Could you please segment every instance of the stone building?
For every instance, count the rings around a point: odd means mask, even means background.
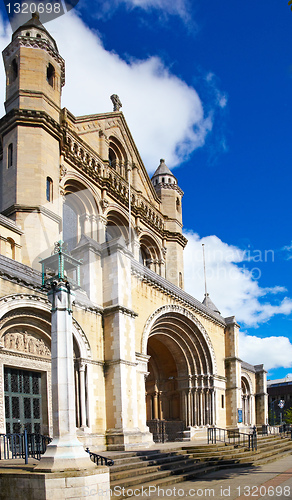
[[[76,422],[80,439],[101,449],[126,449],[152,443],[162,431],[172,440],[188,429],[191,436],[202,433],[211,425],[230,429],[265,423],[267,416],[266,378],[263,366],[252,366],[242,362],[238,355],[238,325],[234,317],[223,318],[207,295],[202,303],[184,292],[183,250],[187,242],[182,233],[182,192],[175,177],[162,159],[153,177],[149,178],[123,114],[118,96],[112,96],[114,111],[77,117],[61,106],[61,91],[65,81],[65,65],[54,40],[37,18],[33,18],[14,32],[11,42],[3,52],[6,75],[6,113],[0,122],[1,145],[0,254],[0,432],[20,432],[24,427],[33,432],[50,433],[52,424],[52,397],[50,389],[50,307],[41,279],[40,260],[52,254],[55,242],[65,240],[70,255],[81,260],[81,288],[77,289],[73,312],[76,406]]]

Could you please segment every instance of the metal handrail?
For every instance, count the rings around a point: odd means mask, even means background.
[[[10,459],[23,458],[26,464],[28,463],[28,458],[30,457],[35,459],[40,460],[42,454],[45,453],[47,446],[51,440],[50,436],[46,436],[38,434],[30,434],[24,429],[24,433],[0,434],[0,460],[2,459],[6,460]]]
[[[98,466],[100,461],[100,465],[112,466],[114,465],[114,461],[113,460],[95,453],[90,451],[88,447],[84,450],[88,453],[89,453],[90,457],[95,464]]]
[[[208,430],[208,444],[216,444],[217,441],[226,443],[231,444],[235,446],[247,446],[249,450],[252,449],[252,451],[257,450],[257,433],[254,431],[250,434],[237,431],[229,430],[221,428],[214,427],[210,427]]]

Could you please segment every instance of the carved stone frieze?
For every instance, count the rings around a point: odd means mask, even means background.
[[[5,349],[17,351],[48,358],[51,356],[51,353],[48,345],[39,337],[30,334],[25,331],[23,332],[11,332],[4,334],[1,340],[3,345]]]

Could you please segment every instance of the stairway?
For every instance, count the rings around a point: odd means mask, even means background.
[[[133,452],[105,453],[103,454],[114,460],[114,466],[110,467],[110,484],[113,494],[117,498],[126,498],[133,495],[132,490],[140,490],[147,490],[149,486],[162,488],[169,485],[196,478],[200,478],[204,475],[219,469],[244,466],[258,465],[272,461],[292,453],[292,440],[287,437],[277,436],[258,436],[258,451],[251,451],[242,447],[236,447],[232,445],[221,443],[214,445],[195,445],[191,444],[187,446],[183,444],[172,447],[158,449]]]

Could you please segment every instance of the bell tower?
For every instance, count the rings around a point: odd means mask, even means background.
[[[172,173],[165,163],[165,159],[161,159],[160,164],[151,179],[151,181],[157,194],[161,201],[161,210],[164,215],[165,221],[165,243],[167,251],[166,254],[166,279],[178,286],[184,288],[183,250],[187,242],[186,238],[182,234],[182,203],[183,191],[179,188],[176,177]]]
[[[22,262],[35,268],[39,268],[39,259],[47,256],[48,246],[60,239],[61,215],[62,205],[59,201],[59,180],[61,129],[60,125],[61,103],[61,89],[65,82],[65,66],[55,41],[39,20],[39,16],[35,13],[32,18],[13,33],[11,43],[4,49],[3,54],[6,76],[6,99],[5,104],[6,114],[0,121],[0,131],[3,149],[3,157],[1,167],[1,186],[0,209],[2,214],[14,220],[24,231],[22,246]]]

